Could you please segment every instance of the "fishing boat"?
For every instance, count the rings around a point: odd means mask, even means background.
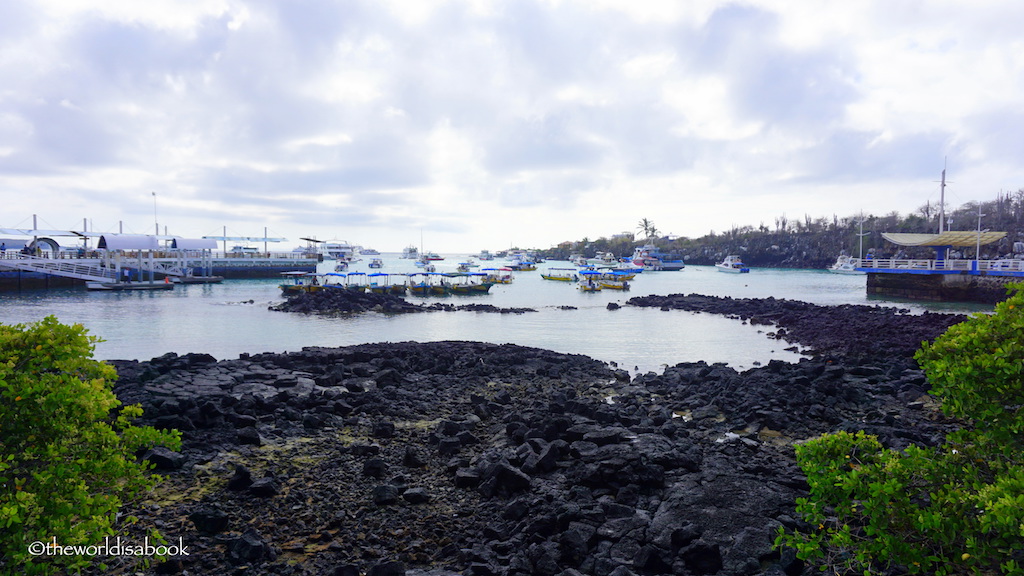
[[[744,265],[739,255],[729,255],[721,262],[715,265],[719,272],[733,273],[749,273],[750,269]]]
[[[487,274],[483,272],[473,272],[468,274],[456,275],[448,275],[452,278],[452,282],[447,286],[450,293],[458,295],[467,295],[486,294],[495,283],[487,281]]]
[[[302,271],[291,271],[280,273],[285,282],[279,285],[283,296],[294,296],[302,293],[320,291],[322,287],[318,279],[316,274]]]
[[[363,272],[349,272],[344,286],[347,290],[355,292],[365,292],[368,286],[368,281],[367,274]]]
[[[501,268],[487,268],[481,269],[481,272],[486,274],[487,281],[497,284],[511,284],[513,281],[512,268],[503,267]]]
[[[379,294],[385,294],[390,292],[390,274],[379,272],[371,273],[366,276],[367,282],[365,289],[368,292]]]
[[[609,289],[627,291],[630,287],[629,280],[634,276],[626,272],[622,272],[613,270],[601,273],[596,279],[603,289]]]
[[[541,272],[542,279],[564,282],[576,282],[579,280],[579,276],[575,268],[550,268]]]
[[[863,275],[867,273],[857,268],[858,261],[846,255],[840,255],[837,259],[835,263],[827,268],[829,272],[838,274],[855,275]]]
[[[424,272],[422,273],[413,273],[408,275],[408,283],[407,288],[408,292],[415,295],[424,296],[431,294],[431,285],[429,273]]]
[[[580,278],[576,288],[584,292],[596,292],[601,291],[603,287],[597,277],[602,273],[592,270],[585,270],[580,272]]]
[[[457,272],[470,272],[474,268],[480,267],[477,263],[471,259],[467,261],[459,263],[457,267]]]

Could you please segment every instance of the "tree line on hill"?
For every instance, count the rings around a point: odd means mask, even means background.
[[[907,248],[892,244],[882,237],[882,232],[917,233],[938,233],[939,209],[937,205],[925,204],[912,214],[902,215],[895,211],[881,216],[870,214],[847,216],[789,218],[784,214],[774,219],[774,228],[767,225],[735,227],[722,233],[711,232],[700,238],[662,236],[651,220],[644,218],[637,224],[637,233],[622,233],[607,237],[564,242],[540,253],[547,259],[568,259],[578,253],[590,259],[600,253],[609,252],[621,258],[632,255],[638,244],[654,244],[662,252],[675,255],[693,265],[711,265],[721,261],[728,254],[739,254],[747,265],[760,267],[803,268],[823,268],[832,264],[841,253],[855,257],[871,255],[875,258],[895,257],[906,258],[935,258],[935,251],[930,248]],[[998,242],[981,247],[981,259],[1024,258],[1024,187],[1015,192],[1000,193],[994,201],[970,202],[945,213],[945,230],[986,231],[1006,231],[1006,236]],[[951,258],[975,258],[973,247],[951,252]]]

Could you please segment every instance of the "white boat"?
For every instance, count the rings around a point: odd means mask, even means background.
[[[410,245],[403,249],[401,259],[410,259],[415,260],[419,258],[419,251],[417,247],[413,245]]]
[[[720,263],[716,264],[716,268],[721,272],[732,273],[749,273],[750,269],[744,265],[741,259],[738,255],[729,255]]]
[[[368,266],[372,269],[378,269],[383,268],[383,262],[382,258],[374,257],[376,258],[372,258]]]
[[[649,271],[679,271],[685,268],[684,261],[676,255],[663,253],[653,244],[646,244],[635,248],[631,261],[634,265]]]
[[[330,241],[322,243],[319,247],[320,252],[325,259],[329,259],[351,261],[357,248],[345,241]]]
[[[834,264],[827,268],[829,272],[838,274],[861,275],[866,274],[865,272],[857,269],[858,261],[846,255],[840,255]]]

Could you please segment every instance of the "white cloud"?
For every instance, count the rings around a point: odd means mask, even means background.
[[[153,209],[146,192],[157,190],[170,229],[200,234],[227,225],[240,233],[272,224],[278,235],[340,237],[397,251],[425,228],[439,250],[550,244],[573,237],[611,235],[658,210],[658,228],[689,236],[772,220],[780,213],[847,216],[862,209],[909,212],[925,201],[946,157],[965,201],[1024,186],[1024,116],[1016,108],[1024,83],[1024,44],[1016,25],[1024,19],[1024,5],[989,0],[968,4],[829,0],[798,8],[782,0],[673,2],[648,0],[418,1],[407,0],[288,3],[242,0],[212,2],[16,0],[0,6],[0,186],[11,193],[4,210],[12,219],[50,210],[48,221],[121,220],[148,231]]]

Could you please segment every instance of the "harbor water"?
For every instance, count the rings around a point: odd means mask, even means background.
[[[396,315],[370,313],[340,317],[327,317],[271,311],[269,307],[283,300],[277,279],[228,280],[215,285],[180,285],[169,291],[133,292],[94,292],[76,288],[0,293],[0,324],[30,323],[52,314],[64,323],[80,323],[103,341],[96,345],[96,358],[146,360],[168,353],[208,353],[221,360],[248,353],[296,351],[308,346],[343,346],[371,342],[435,341],[458,340],[516,344],[590,356],[633,372],[660,371],[664,366],[689,361],[722,362],[741,370],[776,359],[796,362],[801,356],[790,344],[770,338],[771,327],[748,325],[738,320],[715,315],[625,306],[609,311],[608,303],[624,304],[630,297],[654,294],[697,294],[743,298],[783,298],[823,305],[854,304],[894,306],[914,311],[973,312],[987,309],[983,306],[966,304],[929,304],[876,299],[866,296],[865,277],[804,270],[754,269],[748,274],[723,274],[713,267],[691,266],[680,272],[643,272],[632,281],[630,291],[606,290],[594,293],[579,292],[573,284],[542,279],[540,273],[547,267],[570,267],[568,262],[540,263],[538,271],[516,272],[513,284],[493,286],[488,295],[405,298],[414,303],[488,304],[502,308],[533,308],[536,312],[505,314],[474,312],[437,312]],[[412,261],[385,254],[383,273],[417,272]],[[436,263],[439,272],[452,271],[465,257],[454,255]],[[351,265],[350,271],[367,271],[368,258]],[[505,261],[478,262],[481,267],[500,267]],[[334,261],[321,263],[321,272],[333,271]]]

